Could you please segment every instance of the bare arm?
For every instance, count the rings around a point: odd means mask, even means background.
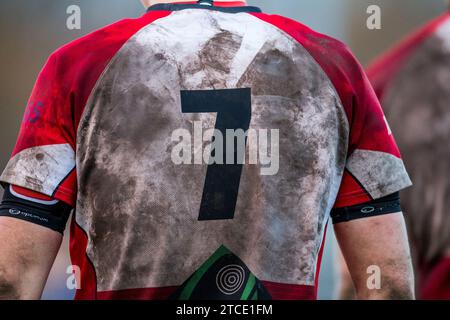
[[[17,219],[5,217],[0,217],[0,299],[40,299],[49,273],[61,244],[62,237],[59,233],[43,227]]]
[[[334,228],[340,246],[356,290],[357,299],[414,299],[414,277],[404,217],[401,213],[397,213],[336,224]],[[367,282],[371,274],[367,272],[370,266],[380,267],[381,285],[380,289],[369,288]]]

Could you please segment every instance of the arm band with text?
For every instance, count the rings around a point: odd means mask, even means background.
[[[51,201],[43,201],[22,196],[18,194],[16,196],[10,185],[6,185],[2,201],[0,204],[0,216],[15,218],[27,221],[50,229],[60,233],[64,232],[66,225],[72,209],[69,205],[57,200]]]

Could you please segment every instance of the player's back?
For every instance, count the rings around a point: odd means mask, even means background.
[[[40,116],[60,122],[57,132],[45,133],[43,139],[51,140],[31,149],[23,147],[28,143],[25,131],[1,180],[75,202],[76,210],[72,231],[72,259],[84,271],[78,298],[204,298],[215,299],[314,298],[316,267],[328,217],[337,199],[338,206],[351,205],[390,194],[409,184],[398,150],[388,132],[381,110],[359,65],[342,44],[283,17],[264,15],[257,8],[167,4],[152,6],[144,17],[115,24],[67,46],[51,58],[38,83],[43,86],[51,76],[61,77],[57,83],[68,93],[62,102],[72,111],[45,112]],[[53,172],[47,182],[32,181],[15,170],[17,163],[36,160]],[[55,92],[55,89],[35,93],[31,103]],[[41,125],[32,130],[56,130],[50,125]],[[74,161],[57,161],[70,155]]]
[[[342,136],[348,129],[344,111],[329,80],[319,66],[301,45],[278,29],[247,13],[232,13],[194,8],[176,11],[144,28],[122,47],[98,83],[80,126],[77,151],[81,176],[77,210],[79,223],[93,234],[90,250],[100,274],[99,286],[108,291],[116,288],[165,287],[183,283],[209,259],[218,259],[206,272],[222,272],[217,287],[209,288],[207,294],[212,297],[223,295],[240,299],[249,279],[249,270],[259,278],[279,283],[314,283],[314,260],[322,240],[321,233],[337,192],[346,157],[346,139]],[[212,134],[204,131],[215,128],[215,163],[208,166]],[[254,136],[240,138],[238,134],[250,130]],[[124,265],[112,268],[119,256]],[[233,151],[227,150],[226,142],[235,144]],[[201,284],[193,295],[202,294]],[[192,296],[181,290],[182,297]],[[105,230],[112,236],[105,239]],[[270,161],[262,165],[265,156]],[[82,168],[89,170],[85,176]]]

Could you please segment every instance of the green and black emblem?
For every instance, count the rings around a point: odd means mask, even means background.
[[[235,255],[222,245],[180,288],[179,288],[171,298],[175,300],[270,300],[271,296],[258,279],[253,275],[245,264]]]

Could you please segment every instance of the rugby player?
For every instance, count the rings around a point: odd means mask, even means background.
[[[360,64],[344,44],[283,16],[266,14],[242,1],[144,1],[149,10],[140,18],[122,20],[62,47],[52,54],[39,76],[28,104],[18,141],[0,180],[6,191],[0,210],[0,297],[4,298],[39,299],[72,210],[70,250],[72,261],[81,270],[76,299],[209,299],[226,300],[315,299],[326,226],[331,217],[360,299],[414,299],[413,273],[405,224],[397,192],[412,185],[375,94]],[[378,291],[367,287],[367,269],[374,264],[381,268],[384,286]]]

